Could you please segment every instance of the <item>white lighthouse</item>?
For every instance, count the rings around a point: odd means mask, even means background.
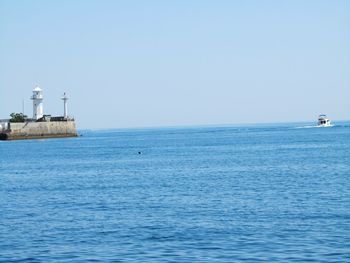
[[[68,97],[65,92],[61,98],[64,102],[64,118],[67,119],[68,117],[68,112],[67,103]]]
[[[36,120],[37,120],[43,117],[43,93],[41,88],[37,86],[33,89],[33,95],[31,98],[33,101],[33,119]]]

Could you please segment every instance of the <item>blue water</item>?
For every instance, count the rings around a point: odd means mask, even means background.
[[[0,262],[238,262],[242,261],[253,262],[350,262],[350,123],[343,123],[330,128],[310,128],[301,124],[236,127],[212,127],[93,131],[81,131],[83,136],[78,138],[0,142]]]

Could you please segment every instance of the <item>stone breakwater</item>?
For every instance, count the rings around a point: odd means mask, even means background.
[[[9,140],[32,139],[48,138],[71,137],[77,137],[76,125],[74,120],[69,120],[65,121],[61,121],[39,122],[32,122],[10,123],[7,124],[6,129],[0,130],[0,140]]]

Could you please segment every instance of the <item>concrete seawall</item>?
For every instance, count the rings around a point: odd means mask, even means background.
[[[61,121],[39,122],[33,122],[13,123],[9,123],[9,128],[5,131],[0,132],[0,140],[10,140],[29,139],[48,138],[71,137],[76,137],[77,135],[76,128],[74,120],[69,120],[67,121]]]

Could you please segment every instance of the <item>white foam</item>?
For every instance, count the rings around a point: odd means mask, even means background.
[[[317,125],[309,126],[311,125],[307,126],[295,127],[295,129],[300,129],[315,128],[324,128],[333,127],[334,125],[332,124],[327,126],[321,126]]]

